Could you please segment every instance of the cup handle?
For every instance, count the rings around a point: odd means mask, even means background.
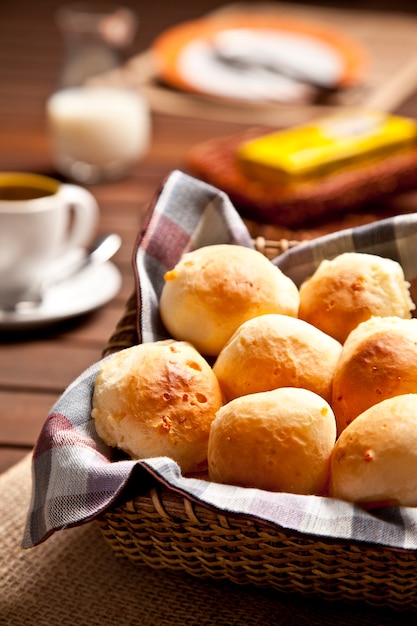
[[[59,194],[64,198],[66,204],[70,206],[74,214],[70,232],[66,244],[67,248],[84,247],[88,244],[95,232],[99,221],[99,207],[93,195],[88,191],[80,186],[68,184],[62,184],[59,190]]]

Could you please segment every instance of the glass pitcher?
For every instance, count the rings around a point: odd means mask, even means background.
[[[151,120],[148,104],[137,88],[130,88],[123,74],[124,53],[133,41],[137,27],[137,18],[131,10],[118,6],[77,4],[60,7],[56,15],[58,26],[63,38],[65,55],[56,90],[48,99],[46,107],[48,124],[55,166],[60,173],[79,183],[91,184],[120,179],[129,174],[137,163],[146,153],[149,147],[151,132]]]

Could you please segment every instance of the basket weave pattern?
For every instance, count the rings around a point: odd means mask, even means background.
[[[417,556],[414,551],[310,536],[278,528],[265,522],[252,520],[246,516],[220,513],[160,485],[155,485],[145,494],[138,496],[107,511],[99,517],[98,523],[106,540],[117,556],[123,556],[134,562],[144,563],[154,568],[184,571],[193,576],[226,579],[238,584],[252,584],[262,587],[270,587],[283,592],[298,592],[317,595],[330,600],[360,600],[375,605],[417,610]],[[129,347],[137,343],[136,317],[136,299],[133,293],[126,305],[125,311],[104,351],[104,355]],[[254,245],[270,259],[298,242],[270,242],[258,237]]]
[[[417,608],[417,560],[412,552],[317,538],[275,528],[240,516],[219,514],[162,487],[155,487],[148,492],[103,515],[99,523],[104,536],[116,555],[157,568],[183,571],[193,576],[226,579],[238,584],[252,584],[262,587],[271,587],[283,592],[298,592],[317,595],[332,600],[363,600],[375,605],[389,605],[397,609]]]

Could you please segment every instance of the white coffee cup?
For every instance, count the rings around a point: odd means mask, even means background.
[[[0,172],[0,309],[9,309],[25,297],[26,293],[38,284],[55,263],[62,263],[62,259],[76,249],[86,246],[95,232],[99,215],[98,205],[92,194],[80,186],[67,184],[46,176],[36,174],[19,172]]]

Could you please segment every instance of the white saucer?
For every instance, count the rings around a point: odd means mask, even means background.
[[[81,315],[98,308],[112,299],[120,289],[122,280],[120,272],[113,263],[107,262],[101,265],[87,267],[75,275],[51,287],[47,292],[41,305],[34,307],[30,307],[14,312],[0,311],[0,330],[11,330],[23,328],[35,328],[47,325],[51,323]]]

